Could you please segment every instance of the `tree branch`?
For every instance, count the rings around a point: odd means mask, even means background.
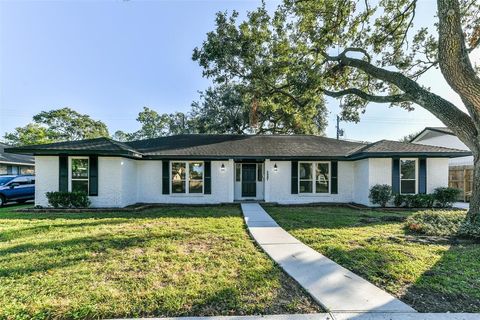
[[[322,88],[322,92],[328,96],[336,98],[351,94],[356,95],[361,98],[368,101],[372,102],[383,103],[397,103],[402,102],[411,101],[411,96],[410,98],[407,94],[403,94],[386,96],[371,95],[357,88],[349,88],[344,90],[338,91],[330,91]]]
[[[398,72],[392,71],[377,67],[366,61],[359,59],[346,57],[343,53],[337,56],[331,56],[325,53],[321,53],[327,61],[336,62],[344,66],[356,68],[375,78],[386,82],[395,85],[411,98],[411,101],[423,107],[432,113],[453,131],[472,151],[478,149],[477,142],[477,129],[471,117],[459,109],[453,104],[439,96],[423,88],[415,81]]]

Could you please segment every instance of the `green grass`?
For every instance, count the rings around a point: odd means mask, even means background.
[[[315,312],[320,310],[294,281],[286,276],[266,255],[257,248],[247,234],[237,205],[212,207],[165,207],[144,212],[43,214],[39,213],[15,213],[11,207],[0,208],[0,319],[53,319],[199,315],[214,315]]]
[[[403,222],[393,220],[413,214],[401,212],[362,211],[339,207],[298,207],[264,206],[280,225],[300,240],[338,263],[390,292],[420,311],[425,312],[480,312],[480,244],[468,242],[450,243],[436,238],[420,237],[405,230]]]

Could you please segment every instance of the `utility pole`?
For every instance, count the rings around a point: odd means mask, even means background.
[[[342,129],[340,129],[340,117],[341,116],[337,115],[336,122],[336,138],[338,141],[341,136],[342,138],[344,134],[344,130]]]

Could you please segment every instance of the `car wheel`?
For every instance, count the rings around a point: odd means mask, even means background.
[[[5,203],[5,199],[1,194],[0,196],[0,207],[2,207]]]

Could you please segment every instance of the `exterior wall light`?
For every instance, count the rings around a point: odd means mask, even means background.
[[[278,172],[278,168],[276,163],[275,162],[273,169],[274,172]]]
[[[224,163],[222,163],[221,166],[220,170],[221,172],[225,172],[226,170]]]

